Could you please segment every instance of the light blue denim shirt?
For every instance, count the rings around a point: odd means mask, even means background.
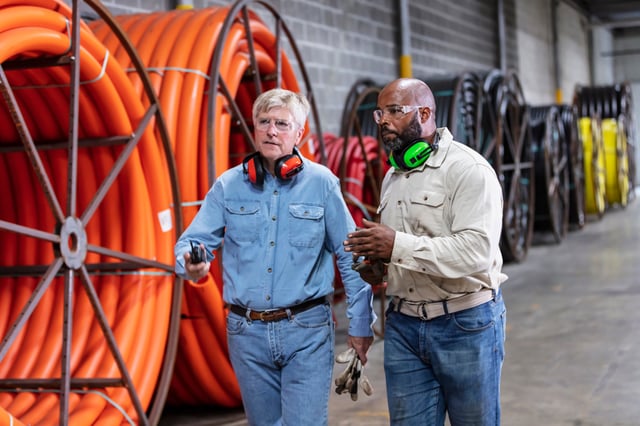
[[[199,211],[175,245],[176,264],[174,272],[186,279],[183,254],[190,250],[190,241],[205,244],[208,259],[213,259],[213,251],[221,248],[223,276],[223,298],[226,303],[240,305],[257,311],[287,307],[332,293],[335,274],[333,254],[345,288],[350,336],[373,336],[371,327],[376,317],[372,307],[372,289],[351,267],[352,255],[344,251],[342,244],[347,234],[356,228],[341,193],[338,179],[327,167],[304,159],[304,169],[290,180],[282,181],[267,173],[262,187],[251,184],[239,165],[223,173],[211,187]]]

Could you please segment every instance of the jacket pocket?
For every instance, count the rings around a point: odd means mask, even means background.
[[[259,203],[254,201],[230,201],[225,206],[227,214],[225,237],[236,242],[252,242],[256,240],[259,232],[258,223],[260,208]]]
[[[445,194],[431,191],[417,191],[411,195],[408,210],[412,231],[417,235],[439,236],[446,233],[444,227],[444,214]]]
[[[300,247],[312,247],[321,244],[324,240],[324,208],[316,205],[302,204],[291,204],[289,207],[289,240],[292,245]]]

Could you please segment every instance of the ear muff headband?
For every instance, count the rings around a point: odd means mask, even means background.
[[[402,150],[399,152],[391,152],[389,160],[391,164],[395,169],[404,170],[410,170],[419,167],[426,162],[432,152],[437,149],[437,143],[431,144],[421,139],[415,140]]]
[[[304,166],[303,160],[296,148],[292,154],[283,156],[277,159],[275,163],[275,174],[277,178],[284,181],[290,179],[302,170]],[[260,157],[259,152],[254,152],[243,159],[243,172],[248,175],[250,182],[256,185],[260,186],[263,184],[266,171],[265,170]]]

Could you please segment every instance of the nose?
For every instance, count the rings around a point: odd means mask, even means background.
[[[275,125],[275,122],[271,122],[270,121],[269,126],[266,131],[266,134],[270,136],[274,136],[279,134],[279,131]]]

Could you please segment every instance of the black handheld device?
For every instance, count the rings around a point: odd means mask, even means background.
[[[192,242],[191,240],[191,263],[193,264],[197,264],[205,261],[206,255],[203,247],[198,243],[194,244],[193,240]]]

